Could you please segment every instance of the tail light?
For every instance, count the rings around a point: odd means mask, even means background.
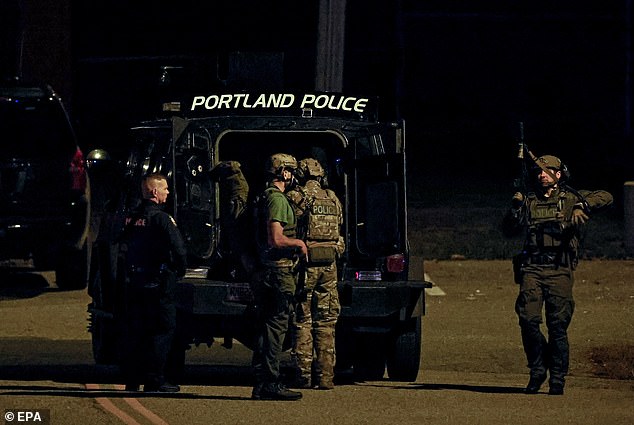
[[[372,270],[366,270],[356,271],[354,277],[356,281],[381,281],[383,278],[383,273],[379,268],[388,273],[400,273],[406,271],[406,258],[404,254],[394,254],[385,258],[385,266]]]
[[[81,192],[85,191],[87,184],[87,180],[86,169],[85,165],[84,156],[81,150],[78,147],[73,157],[70,166],[70,170],[72,181],[71,186],[73,190],[81,191]]]
[[[402,254],[394,254],[386,258],[386,270],[391,273],[402,273],[405,269],[405,256]]]

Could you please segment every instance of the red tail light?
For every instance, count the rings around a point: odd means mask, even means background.
[[[394,254],[386,258],[386,268],[388,272],[395,273],[399,273],[405,271],[405,256],[402,254]]]
[[[70,171],[72,179],[72,189],[83,192],[86,188],[87,184],[87,178],[85,165],[84,156],[81,150],[77,148],[70,165]]]

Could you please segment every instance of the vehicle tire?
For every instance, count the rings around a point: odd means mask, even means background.
[[[85,243],[82,249],[76,249],[69,247],[61,250],[59,254],[55,271],[56,277],[56,283],[59,289],[66,290],[72,290],[83,289],[87,288],[89,270],[90,256],[89,244]]]
[[[389,352],[387,358],[387,370],[389,378],[396,381],[407,381],[411,382],[416,381],[418,375],[420,364],[422,333],[422,317],[417,317],[410,320],[406,327],[400,330],[397,334],[392,336],[389,346]]]
[[[386,362],[385,339],[385,334],[368,333],[356,334],[353,367],[355,379],[362,381],[375,380],[379,380],[383,378],[385,372]]]
[[[335,345],[336,343],[336,355],[335,372],[344,373],[352,369],[354,362],[354,341],[352,332],[346,332],[342,329],[338,328],[336,331]]]

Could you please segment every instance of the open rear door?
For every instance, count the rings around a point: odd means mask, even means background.
[[[175,140],[173,152],[174,171],[176,202],[177,207],[175,214],[180,230],[186,240],[188,255],[201,259],[209,259],[218,243],[218,233],[216,205],[216,191],[210,175],[211,166],[214,153],[209,133],[203,128],[199,128],[194,125],[187,125],[187,121],[177,118],[173,118],[173,139]],[[204,233],[201,229],[208,229]]]
[[[354,168],[351,176],[353,180],[352,207],[351,226],[354,245],[352,247],[358,256],[370,259],[400,253],[407,255],[405,156],[403,122],[398,124],[378,129],[376,133],[361,137],[354,137]]]

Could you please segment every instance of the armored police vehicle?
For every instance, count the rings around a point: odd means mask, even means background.
[[[224,93],[204,94],[162,105],[168,117],[143,123],[130,129],[133,145],[123,171],[123,192],[103,221],[94,249],[92,277],[89,290],[94,302],[89,306],[94,354],[97,363],[116,361],[118,306],[121,289],[117,280],[117,233],[126,211],[134,205],[141,177],[150,172],[160,172],[169,177],[171,195],[166,209],[173,215],[186,242],[189,256],[189,272],[179,284],[179,339],[185,348],[191,344],[208,343],[220,337],[228,348],[236,340],[248,346],[250,330],[248,268],[240,251],[254,243],[249,224],[253,200],[265,187],[264,164],[271,154],[285,152],[299,159],[310,157],[318,159],[326,172],[329,186],[343,203],[344,215],[341,233],[347,247],[338,264],[339,276],[338,287],[342,309],[336,332],[337,369],[351,369],[361,379],[382,378],[386,370],[390,379],[414,381],[420,366],[422,323],[425,305],[422,261],[410,259],[407,229],[405,131],[403,122],[378,122],[377,99],[327,93]]]

